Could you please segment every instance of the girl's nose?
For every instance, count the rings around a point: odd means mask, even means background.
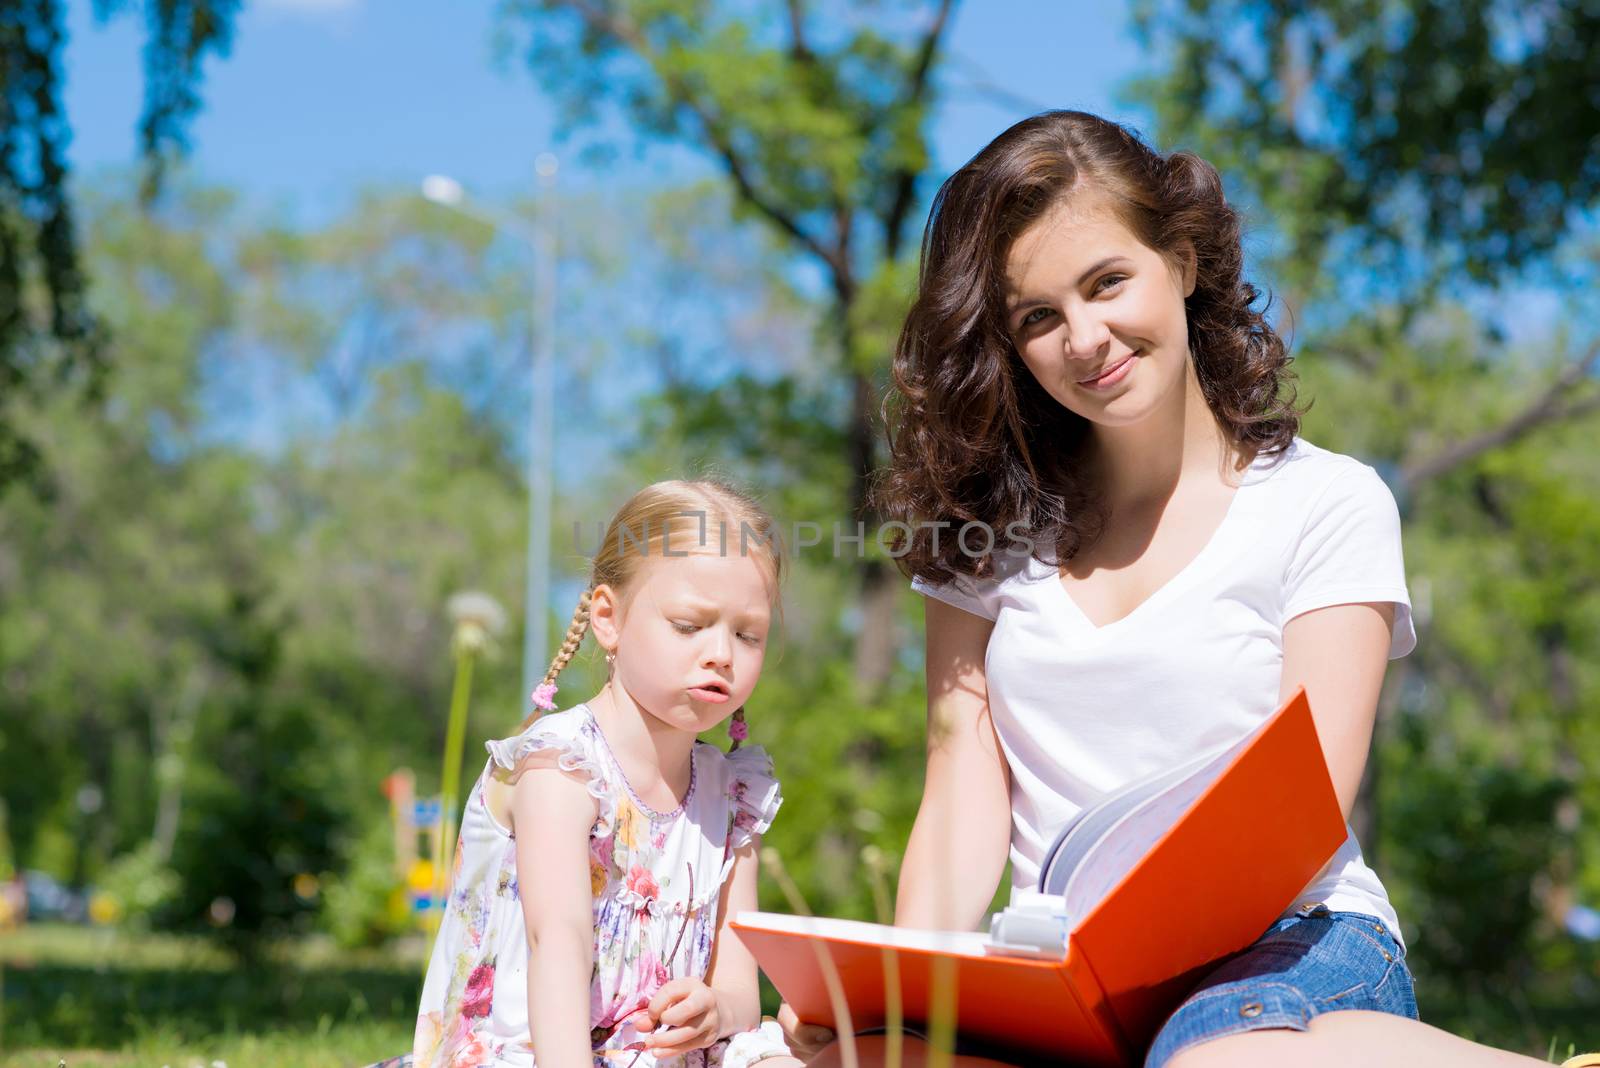
[[[725,627],[714,626],[707,629],[708,638],[703,654],[703,665],[709,667],[731,664],[732,643]]]

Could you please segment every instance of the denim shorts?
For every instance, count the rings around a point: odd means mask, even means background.
[[[1404,961],[1404,952],[1380,920],[1359,912],[1332,912],[1321,904],[1306,907],[1276,922],[1257,941],[1210,972],[1161,1027],[1147,1055],[1143,1068],[1163,1068],[1179,1051],[1207,1040],[1262,1029],[1307,1030],[1313,1017],[1332,1011],[1352,1009],[1383,1012],[1418,1019],[1412,976]]]

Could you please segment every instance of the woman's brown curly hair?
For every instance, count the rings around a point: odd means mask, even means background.
[[[1174,263],[1193,249],[1197,285],[1185,302],[1190,344],[1198,381],[1212,414],[1244,457],[1286,450],[1299,429],[1286,346],[1255,304],[1260,292],[1243,278],[1239,214],[1226,202],[1217,170],[1196,155],[1179,151],[1163,157],[1122,126],[1082,111],[1050,111],[1013,125],[947,180],[937,194],[924,235],[918,292],[901,331],[892,367],[895,388],[886,402],[891,462],[875,490],[882,513],[912,528],[892,546],[902,571],[941,585],[955,574],[983,576],[993,572],[993,551],[970,551],[986,539],[975,534],[962,545],[952,535],[966,523],[986,523],[998,551],[1032,542],[1035,557],[1063,562],[1094,541],[1103,523],[1098,493],[1074,462],[1090,430],[1088,421],[1064,408],[1043,389],[1020,359],[1005,323],[1005,265],[1013,241],[1076,190],[1089,186],[1104,196],[1135,237]],[[923,523],[950,523],[944,538]]]

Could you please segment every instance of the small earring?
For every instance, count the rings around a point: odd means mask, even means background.
[[[738,749],[740,745],[748,736],[748,728],[745,717],[744,707],[742,705],[734,714],[729,724],[728,733],[733,742],[729,750]]]

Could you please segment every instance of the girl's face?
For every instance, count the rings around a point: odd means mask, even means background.
[[[765,574],[754,558],[731,551],[726,555],[704,552],[666,558],[653,547],[620,606],[616,592],[604,585],[597,587],[591,610],[592,626],[601,645],[616,654],[612,678],[643,709],[670,726],[697,734],[719,724],[743,705],[753,691],[762,668],[771,618],[771,598]]]
[[[1101,427],[1135,424],[1182,395],[1190,356],[1184,300],[1194,291],[1194,267],[1175,268],[1162,255],[1140,242],[1099,197],[1091,193],[1061,203],[1014,242],[1006,263],[1007,327],[1022,361],[1044,389],[1065,408]]]

